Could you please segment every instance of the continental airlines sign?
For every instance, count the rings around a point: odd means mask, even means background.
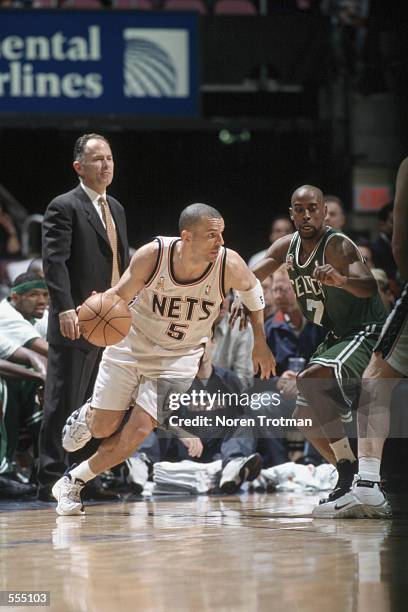
[[[84,113],[165,114],[193,115],[198,113],[197,44],[197,25],[195,16],[186,14],[152,14],[130,12],[74,11],[15,11],[2,12],[0,24],[0,112],[16,113],[21,112]]]

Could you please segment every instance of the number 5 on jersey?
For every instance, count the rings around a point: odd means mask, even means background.
[[[185,336],[186,336],[186,332],[183,331],[183,329],[188,329],[189,325],[187,324],[180,324],[170,323],[166,331],[166,334],[171,338],[175,340],[184,340]]]

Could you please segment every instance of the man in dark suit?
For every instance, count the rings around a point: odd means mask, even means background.
[[[129,262],[126,222],[124,209],[116,199],[106,195],[106,188],[112,183],[114,167],[113,158],[109,143],[103,136],[96,134],[87,134],[80,137],[75,144],[73,166],[81,183],[74,189],[53,199],[46,210],[43,226],[43,260],[45,277],[49,290],[50,308],[47,340],[49,344],[48,369],[45,389],[44,412],[40,441],[39,486],[39,498],[45,500],[49,498],[51,486],[64,472],[67,466],[64,451],[61,442],[61,431],[67,417],[84,403],[91,394],[103,349],[93,346],[80,336],[76,310],[94,291],[103,292],[117,282]]]

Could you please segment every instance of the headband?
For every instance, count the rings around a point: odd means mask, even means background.
[[[37,279],[39,280],[34,280],[21,283],[12,287],[11,290],[12,293],[23,294],[33,289],[47,289],[47,283],[42,279]]]

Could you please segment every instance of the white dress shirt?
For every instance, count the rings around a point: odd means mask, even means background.
[[[101,197],[107,201],[106,191],[102,194],[99,194],[89,187],[85,185],[81,180],[80,185],[87,195],[91,201],[106,230],[106,225],[105,225],[102,213],[102,208],[98,198],[102,198]],[[112,222],[115,228],[115,224],[112,214]]]

